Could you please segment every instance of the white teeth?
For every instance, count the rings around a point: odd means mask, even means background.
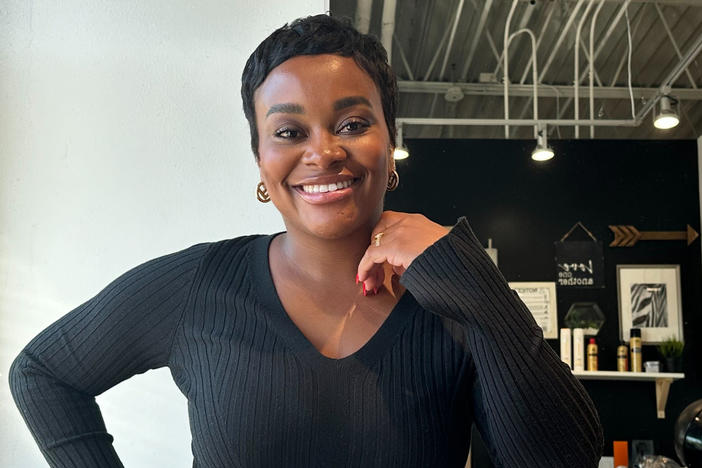
[[[345,181],[336,183],[317,185],[302,185],[303,191],[309,193],[322,193],[331,192],[348,187],[352,184],[353,180],[347,180]]]

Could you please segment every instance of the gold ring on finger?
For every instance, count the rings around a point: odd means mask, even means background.
[[[374,236],[375,242],[375,246],[378,247],[380,246],[381,239],[384,234],[384,232],[380,232]]]

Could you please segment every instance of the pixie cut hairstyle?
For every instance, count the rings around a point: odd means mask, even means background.
[[[395,145],[395,118],[397,103],[397,87],[395,74],[387,62],[387,53],[378,39],[372,36],[359,33],[351,24],[349,20],[336,18],[321,14],[298,19],[276,30],[261,43],[248,59],[242,74],[242,85],[241,90],[244,112],[250,127],[252,149],[257,161],[259,157],[258,146],[258,137],[254,104],[254,93],[273,69],[287,60],[297,56],[308,55],[332,54],[344,57],[352,57],[357,65],[368,74],[378,88],[391,144]]]

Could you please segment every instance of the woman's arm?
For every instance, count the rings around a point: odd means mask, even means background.
[[[379,228],[387,234],[381,237],[381,247],[371,246],[359,268],[361,280],[373,280],[378,271],[371,265],[383,257],[397,259],[396,271],[402,272],[401,281],[425,309],[456,321],[466,328],[477,374],[472,392],[475,420],[497,466],[570,467],[596,467],[602,451],[603,437],[596,409],[583,387],[543,338],[543,334],[525,305],[511,289],[473,234],[465,219],[461,219],[452,230],[414,257],[402,252],[426,232],[433,232],[436,228],[419,228],[425,223],[411,214],[414,218],[404,221],[395,219]],[[404,224],[403,233],[396,229]]]
[[[11,390],[16,403],[45,458],[53,467],[118,467],[122,465],[112,445],[112,437],[107,432],[95,396],[135,374],[167,365],[172,339],[187,301],[189,289],[208,244],[199,244],[188,249],[152,260],[125,273],[98,294],[51,325],[31,341],[14,361],[9,374]]]

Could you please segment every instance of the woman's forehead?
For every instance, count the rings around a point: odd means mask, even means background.
[[[256,91],[254,95],[257,108],[261,105],[266,107],[296,98],[311,101],[323,102],[336,100],[341,96],[363,96],[370,102],[372,107],[381,106],[380,95],[375,84],[369,75],[357,65],[353,58],[327,54],[321,55],[311,55],[297,56],[287,60],[273,69]]]

